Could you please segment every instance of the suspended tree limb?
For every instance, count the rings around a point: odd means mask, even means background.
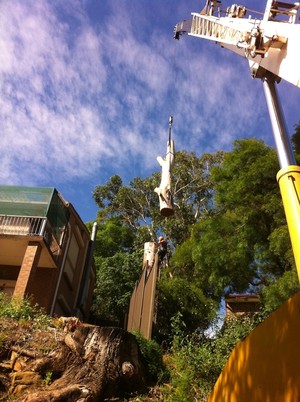
[[[165,158],[157,157],[158,162],[162,168],[161,182],[159,187],[154,190],[158,195],[159,197],[161,215],[165,217],[171,216],[174,214],[174,210],[173,199],[171,191],[172,168],[174,161],[175,154],[174,141],[169,139],[167,146],[167,152]]]

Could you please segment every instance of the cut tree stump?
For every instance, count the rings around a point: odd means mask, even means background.
[[[110,398],[122,397],[130,393],[146,391],[147,385],[146,371],[136,339],[133,335],[119,328],[109,327],[100,327],[82,324],[76,328],[74,332],[67,332],[63,340],[58,341],[54,349],[45,356],[30,359],[23,371],[19,371],[17,375],[18,381],[11,385],[10,393],[17,402],[40,402],[71,401],[84,402],[103,401]],[[51,376],[52,384],[41,386],[41,379],[46,379],[47,373]],[[32,381],[28,384],[24,384],[30,370],[34,375],[30,377],[38,380],[36,382]],[[23,394],[18,394],[20,389]]]

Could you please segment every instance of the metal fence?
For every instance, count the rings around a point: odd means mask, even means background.
[[[45,229],[47,218],[36,217],[0,215],[0,234],[9,235],[34,235],[43,236]]]

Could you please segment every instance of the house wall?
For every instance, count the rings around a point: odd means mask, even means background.
[[[225,298],[226,314],[226,319],[233,317],[238,317],[247,314],[252,314],[258,311],[260,305],[260,301],[258,295],[238,295],[236,296],[230,296]]]
[[[52,301],[53,291],[56,281],[55,282],[56,276],[56,271],[52,269],[46,268],[41,268],[36,271],[34,279],[31,283],[28,292],[31,295],[33,303],[43,307],[48,315],[50,312]]]
[[[0,233],[0,291],[10,295],[22,297],[30,297],[32,302],[44,308],[47,314],[70,316],[78,313],[78,301],[83,284],[84,273],[86,269],[90,242],[90,235],[87,228],[71,204],[61,199],[65,206],[68,218],[68,223],[65,227],[65,234],[61,243],[54,254],[49,245],[43,236],[32,235],[28,233],[15,235],[12,233],[6,234],[7,224]],[[89,285],[85,300],[81,306],[80,319],[87,321],[92,300],[93,289],[95,284],[95,267],[93,263],[88,280]],[[56,220],[53,214],[52,219]]]
[[[79,218],[72,208],[69,223],[69,238],[66,246],[65,253],[62,269],[62,273],[58,287],[58,291],[54,311],[54,315],[61,315],[68,316],[76,314],[78,299],[87,258],[90,239],[89,233],[86,227]]]
[[[13,295],[17,297],[24,298],[27,294],[31,294],[30,288],[32,283],[35,279],[35,274],[37,270],[42,248],[40,242],[29,241],[26,249],[17,280]]]

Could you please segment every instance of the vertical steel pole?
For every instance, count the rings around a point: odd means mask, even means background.
[[[271,74],[267,74],[262,80],[270,117],[279,161],[281,168],[277,175],[277,180],[279,184],[288,226],[290,236],[299,280],[300,282],[300,167],[296,163],[285,125],[283,114],[281,110],[275,86],[275,77]]]
[[[278,99],[277,92],[275,86],[275,78],[273,74],[267,74],[262,80],[266,99],[270,117],[273,130],[280,167],[284,168],[291,165],[296,165],[296,163],[291,146],[289,138],[287,132],[284,120],[282,111]]]

